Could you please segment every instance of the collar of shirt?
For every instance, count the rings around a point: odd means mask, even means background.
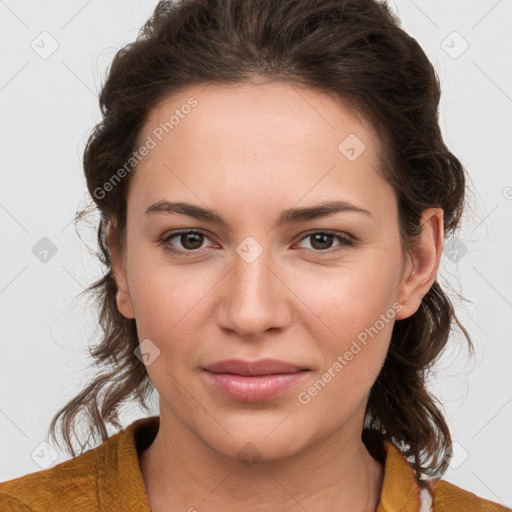
[[[138,510],[150,511],[149,504],[144,483],[138,461],[138,453],[148,447],[154,439],[159,427],[159,416],[146,417],[135,421],[124,430],[106,441],[107,445],[112,441],[110,450],[105,450],[105,463],[99,466],[105,470],[104,475],[98,475],[98,482],[101,482],[99,492],[105,492],[101,499],[101,504],[110,505],[110,501],[116,496],[121,496],[131,503],[137,504]],[[384,476],[380,499],[377,512],[428,512],[431,508],[431,495],[428,489],[422,489],[418,483],[411,465],[394,444],[385,440],[383,447],[386,454],[384,464]],[[113,466],[117,467],[117,471],[112,471]]]

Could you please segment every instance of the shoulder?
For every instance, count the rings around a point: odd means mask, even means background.
[[[412,466],[396,445],[386,439],[381,445],[385,453],[378,453],[374,445],[372,446],[374,454],[378,460],[382,460],[385,466],[383,485],[381,493],[381,501],[377,512],[417,511],[425,512],[512,512],[512,509],[493,501],[482,498],[445,480],[434,478],[420,481],[416,476]]]
[[[436,480],[430,482],[433,498],[433,508],[434,512],[465,512],[469,511],[476,512],[510,512],[512,509],[493,501],[488,500],[480,497],[471,492],[457,486],[445,480]]]
[[[50,468],[32,473],[0,483],[0,502],[3,509],[15,511],[36,511],[53,509],[57,497],[68,504],[71,509],[79,509],[87,506],[88,491],[95,488],[98,475],[100,462],[106,451],[106,442],[100,446]]]
[[[137,444],[147,442],[146,437],[154,436],[155,422],[155,418],[144,418],[134,422],[126,428],[108,438],[99,446],[50,468],[0,483],[0,510],[8,510],[12,512],[42,512],[66,510],[94,511],[101,510],[119,510],[120,505],[124,510],[149,510],[144,484],[139,467],[137,452]]]

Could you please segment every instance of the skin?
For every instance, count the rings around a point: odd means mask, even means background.
[[[136,318],[139,340],[150,339],[162,352],[146,369],[160,397],[160,429],[152,445],[140,455],[140,464],[152,510],[267,511],[376,510],[382,485],[384,467],[368,453],[361,436],[369,392],[382,366],[388,349],[394,321],[413,315],[435,279],[443,246],[443,211],[437,207],[423,211],[423,234],[409,254],[400,246],[397,201],[393,188],[379,175],[379,137],[370,124],[338,101],[315,90],[285,83],[255,82],[250,84],[193,86],[166,100],[153,109],[140,135],[141,142],[192,96],[199,102],[138,165],[128,191],[126,247],[119,251],[114,244],[114,226],[110,226],[110,242],[119,310],[126,318]],[[276,398],[262,402],[240,402],[221,395],[208,384],[201,371],[203,365],[234,357],[252,360],[270,357],[299,364],[310,370],[299,384]],[[306,406],[297,400],[299,392],[308,390],[365,329],[373,325],[396,302],[403,307]],[[349,211],[278,227],[275,221],[285,208],[310,206],[327,199],[342,199],[370,211],[371,216]],[[146,208],[163,200],[187,202],[219,211],[228,227],[178,214],[145,215]],[[205,231],[206,237],[196,239],[177,236],[166,244],[193,254],[179,256],[168,253],[158,241],[183,228]],[[365,150],[352,162],[337,147],[351,133],[365,143]],[[344,245],[335,236],[322,245],[304,234],[311,230],[330,231],[356,239],[355,245]],[[264,251],[250,264],[235,250],[250,235]],[[250,467],[236,456],[246,442],[256,446],[259,460]]]

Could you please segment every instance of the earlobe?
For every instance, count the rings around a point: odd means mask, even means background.
[[[118,289],[116,296],[116,300],[118,309],[123,316],[130,319],[135,317],[133,306],[129,293],[123,290]]]
[[[108,235],[108,243],[110,252],[113,275],[117,286],[116,301],[118,309],[126,318],[135,318],[134,310],[128,285],[125,260],[119,252],[115,239],[115,227],[109,222]]]
[[[435,282],[442,252],[444,240],[444,217],[442,208],[431,208],[424,210],[422,216],[422,231],[409,255],[410,264],[406,266],[399,293],[398,302],[403,306],[396,316],[397,320],[408,318],[417,311],[424,297]]]

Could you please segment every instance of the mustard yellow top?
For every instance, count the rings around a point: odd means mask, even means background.
[[[159,416],[154,416],[147,418],[141,418],[108,439],[100,446],[50,468],[0,483],[0,510],[7,512],[74,512],[104,511],[119,512],[151,512],[139,464],[138,454],[151,444],[159,428]],[[512,510],[502,505],[479,497],[444,480],[436,480],[431,483],[432,497],[426,498],[416,482],[412,467],[394,444],[386,441],[384,445],[385,454],[383,486],[377,512],[475,512],[504,512]]]

